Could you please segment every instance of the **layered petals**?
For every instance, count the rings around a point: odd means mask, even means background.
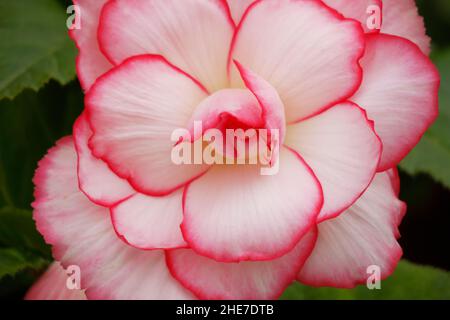
[[[350,99],[366,110],[369,118],[375,122],[375,128],[383,143],[383,152],[379,171],[384,171],[398,164],[411,150],[418,142],[426,130],[438,115],[438,94],[440,79],[437,69],[427,57],[421,52],[417,46],[407,40],[393,36],[380,34],[378,35],[368,35],[366,43],[366,53],[361,62],[364,72],[364,79],[357,93]]]
[[[226,0],[228,4],[232,17],[236,25],[238,25],[245,12],[247,9],[255,0]]]
[[[219,0],[204,1],[200,0],[167,0],[163,1],[151,0],[129,0],[125,1],[111,0],[105,7],[102,13],[99,32],[99,42],[104,53],[113,63],[118,64],[132,56],[143,54],[161,54],[173,64],[194,76],[207,87],[210,92],[227,87],[228,83],[226,68],[228,50],[234,31],[234,24],[232,20],[226,2]]]
[[[390,173],[384,172],[376,175],[372,183],[367,190],[355,204],[337,218],[323,222],[319,226],[319,235],[314,249],[299,275],[298,280],[305,284],[315,286],[328,286],[344,288],[351,288],[358,284],[364,284],[370,275],[367,268],[374,265],[380,268],[381,278],[384,279],[392,273],[402,254],[402,250],[396,240],[399,234],[398,226],[406,210],[406,205],[398,199],[391,182]]]
[[[284,290],[296,277],[296,270],[300,270],[314,246],[318,230],[314,228],[305,235],[292,251],[277,259],[268,261],[229,263],[218,262],[197,254],[189,249],[172,250],[167,252],[167,263],[173,276],[193,292],[201,299],[232,299],[236,300],[243,299],[277,299]]]
[[[169,194],[189,181],[204,173],[207,168],[203,165],[180,166],[171,161],[172,148],[174,144],[171,140],[172,133],[177,129],[186,127],[194,109],[206,96],[200,85],[186,74],[171,65],[160,56],[145,55],[132,58],[99,79],[86,97],[86,104],[93,135],[90,141],[94,155],[106,161],[116,174],[128,180],[136,190],[149,195],[158,196]]]
[[[67,286],[68,275],[65,270],[60,264],[59,262],[53,262],[46,271],[28,291],[24,298],[26,300],[87,300],[83,290],[77,289],[69,289]]]
[[[89,140],[92,135],[92,131],[87,121],[86,115],[84,112],[77,120],[74,126],[74,140],[78,158],[78,173],[79,187],[88,197],[92,201],[97,204],[108,207],[113,205],[134,194],[135,191],[126,180],[119,177],[112,171],[104,161],[93,156],[91,150],[88,145]]]
[[[383,21],[381,31],[382,33],[394,35],[405,38],[415,43],[420,47],[424,54],[428,55],[431,51],[430,47],[431,39],[426,34],[426,32],[423,18],[419,15],[415,0],[383,0],[383,4],[384,8],[383,13]]]
[[[186,186],[183,202],[184,218],[182,225],[183,234],[190,247],[201,254],[219,261],[268,260],[281,256],[291,250],[314,224],[323,201],[321,188],[311,170],[296,153],[286,148],[282,148],[279,161],[279,172],[274,175],[262,176],[258,165],[233,166],[215,166],[201,178]]]
[[[322,221],[336,216],[349,207],[362,193],[368,186],[376,172],[381,154],[382,146],[380,141],[374,131],[372,122],[368,120],[364,111],[352,103],[347,102],[338,105],[314,117],[288,127],[288,135],[285,143],[299,153],[313,170],[322,186],[324,195],[324,204],[318,219]]]
[[[255,1],[242,19],[234,37],[230,55],[229,64],[233,85],[238,86],[241,80],[232,63],[233,59],[260,76],[271,84],[279,94],[285,107],[287,121],[291,122],[306,118],[323,110],[352,95],[360,84],[362,74],[358,62],[364,51],[363,29],[356,21],[344,19],[319,1],[303,1],[282,0],[278,1]]]
[[[69,34],[75,42],[79,50],[79,54],[77,58],[77,71],[78,77],[84,90],[87,91],[99,76],[100,76],[110,69],[111,69],[112,65],[100,50],[97,38],[97,31],[99,24],[100,16],[102,8],[108,0],[73,0],[74,5],[78,6],[76,13],[76,19],[82,24],[77,28],[70,30]]]
[[[202,132],[195,132],[195,122],[201,122],[203,131],[213,128],[221,130],[227,129],[226,126],[233,122],[244,127],[255,128],[263,126],[262,111],[258,101],[250,91],[242,89],[223,89],[209,96],[198,105],[190,119],[188,129],[193,139],[196,140]]]
[[[380,28],[375,28],[369,20],[370,18],[378,19],[380,24],[379,27],[381,27],[382,17],[382,11],[383,5],[382,0],[322,0],[325,4],[332,8],[336,10],[347,18],[354,19],[360,22],[365,32],[370,33],[376,33],[380,31]]]
[[[115,230],[120,237],[132,246],[142,249],[163,249],[185,247],[186,245],[181,233],[180,226],[183,218],[182,209],[182,190],[177,191],[164,197],[152,197],[141,194],[137,194],[125,200],[111,209],[111,215]]]
[[[117,237],[112,227],[108,209],[93,204],[78,188],[76,169],[77,163],[76,154],[72,138],[68,137],[59,141],[56,147],[52,148],[46,156],[40,163],[34,178],[35,187],[34,217],[38,229],[48,243],[53,245],[53,255],[65,268],[69,265],[76,265],[80,267],[81,273],[81,285],[89,299],[189,299],[193,296],[181,286],[170,274],[165,263],[164,252],[159,250],[151,251],[145,251],[136,249],[127,245]]]

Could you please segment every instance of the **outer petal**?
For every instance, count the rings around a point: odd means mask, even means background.
[[[192,249],[201,254],[219,261],[268,260],[281,256],[291,250],[306,232],[314,225],[323,200],[321,188],[312,172],[295,152],[283,148],[280,157],[278,174],[262,177],[259,166],[254,165],[238,166],[215,166],[204,176],[186,187],[184,197],[184,219],[181,227],[185,239]]]
[[[70,30],[70,35],[75,42],[79,50],[79,54],[77,58],[77,71],[80,82],[84,90],[87,91],[99,76],[109,70],[112,66],[106,57],[100,51],[97,39],[97,32],[101,9],[108,0],[73,0],[74,4],[79,6],[79,9],[76,13],[81,24],[79,29]]]
[[[167,252],[167,263],[172,274],[186,287],[196,294],[199,299],[276,299],[295,278],[297,273],[301,268],[314,246],[318,232],[314,227],[296,246],[292,251],[280,258],[274,260],[257,262],[252,261],[236,263],[224,263],[215,261],[202,256],[189,249],[173,250]]]
[[[247,9],[255,0],[226,0],[229,6],[231,13],[233,19],[236,25],[238,25],[245,12]]]
[[[373,122],[368,120],[364,111],[354,104],[347,102],[336,106],[314,117],[288,127],[288,135],[285,143],[299,153],[311,167],[321,183],[324,194],[324,204],[318,219],[322,221],[336,216],[346,209],[357,200],[370,183],[377,170],[382,148],[381,142],[373,130]]]
[[[431,39],[426,34],[423,18],[419,15],[415,0],[383,0],[383,4],[384,8],[383,13],[383,22],[381,30],[382,33],[399,36],[407,39],[417,44],[427,56],[430,52],[430,47]]]
[[[111,61],[117,64],[132,56],[149,53],[162,55],[172,63],[191,74],[203,83],[211,91],[227,87],[228,82],[226,68],[228,50],[234,30],[234,25],[225,2],[218,0],[205,1],[201,0],[167,0],[163,1],[153,0],[129,0],[125,1],[111,0],[105,7],[102,14],[99,33],[99,40],[103,51]]]
[[[66,272],[59,262],[53,262],[48,269],[29,290],[24,298],[26,300],[87,300],[83,290],[73,289],[68,289],[66,284],[67,282],[68,276]]]
[[[428,58],[412,42],[393,36],[380,34],[367,36],[367,42],[366,54],[361,62],[364,72],[364,79],[358,91],[351,99],[367,111],[369,118],[375,121],[375,128],[383,143],[383,153],[380,165],[379,171],[383,171],[394,166],[403,159],[418,142],[428,127],[436,119],[438,112],[438,90],[440,81],[438,71]]]
[[[164,197],[152,197],[141,194],[137,194],[119,204],[111,209],[112,219],[116,232],[128,243],[135,247],[143,249],[160,249],[186,247],[186,244],[181,234],[180,225],[183,219],[182,208],[182,189]]]
[[[383,279],[392,273],[402,254],[402,250],[396,240],[398,233],[397,227],[405,213],[406,205],[397,198],[395,191],[391,184],[389,174],[385,172],[377,174],[371,185],[363,195],[352,207],[335,219],[326,221],[319,224],[319,236],[315,247],[299,275],[298,280],[308,285],[351,288],[358,284],[366,283],[368,277],[367,268],[372,265],[380,266],[381,275]]]
[[[88,141],[92,135],[92,131],[87,121],[86,115],[84,112],[77,120],[74,126],[74,140],[78,158],[78,173],[79,187],[88,197],[92,201],[97,204],[109,207],[134,194],[135,191],[126,180],[119,177],[112,171],[104,161],[93,156],[91,150],[88,145]]]
[[[173,130],[186,127],[193,110],[206,95],[199,85],[185,74],[167,63],[162,57],[147,55],[132,58],[102,77],[90,91],[86,98],[86,105],[89,112],[90,122],[94,133],[91,139],[91,145],[94,155],[105,160],[120,177],[127,179],[136,190],[154,196],[166,195],[203,173],[207,168],[202,165],[176,165],[171,160],[171,152],[174,144],[171,140]]]
[[[120,241],[113,230],[107,209],[96,205],[89,201],[83,193],[78,190],[76,170],[76,154],[72,139],[68,137],[61,140],[56,145],[40,163],[34,179],[35,187],[34,217],[38,229],[43,235],[47,243],[53,245],[53,253],[55,258],[61,262],[63,266],[78,265],[81,270],[81,287],[86,290],[86,294],[89,299],[184,299],[193,297],[176,280],[172,278],[165,264],[164,252],[159,250],[153,251],[144,251],[133,248]]]
[[[321,111],[352,95],[360,84],[362,74],[358,62],[363,53],[364,47],[363,31],[358,22],[344,19],[319,1],[306,1],[280,0],[278,1],[258,1],[253,4],[242,19],[234,38],[230,54],[230,69],[232,58],[254,72],[270,83],[279,94],[286,108],[286,119],[291,122],[308,117]],[[241,80],[235,71],[232,76],[235,86]]]
[[[375,33],[379,32],[379,29],[369,29],[367,22],[371,14],[373,14],[370,10],[368,13],[368,9],[370,9],[370,6],[377,6],[380,10],[381,15],[383,5],[381,0],[322,0],[325,4],[332,8],[336,10],[347,18],[354,19],[360,22],[365,32],[370,33]],[[382,17],[380,16],[380,23]]]

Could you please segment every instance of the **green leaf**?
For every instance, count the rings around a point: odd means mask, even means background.
[[[427,131],[420,142],[412,152],[401,162],[400,167],[408,173],[413,175],[420,173],[428,173],[437,181],[450,188],[450,94],[450,49],[444,52],[436,54],[434,59],[435,63],[440,71],[441,77],[441,85],[439,97],[440,109],[440,113],[438,118],[431,128]]]
[[[31,211],[17,209],[9,207],[0,208],[0,246],[5,247],[13,247],[22,251],[33,253],[51,259],[51,253],[48,246],[45,243],[41,235],[37,231],[33,220]]]
[[[431,267],[425,266],[421,266],[405,261],[401,261],[396,270],[391,276],[382,282],[380,290],[370,290],[365,286],[359,286],[353,289],[317,288],[309,287],[296,283],[292,285],[286,290],[281,298],[290,300],[305,299],[337,299],[341,300],[354,299],[372,300],[373,299],[381,300],[396,299],[450,299],[450,273]]]
[[[19,272],[29,268],[36,269],[41,269],[47,265],[47,261],[41,258],[33,256],[27,256],[23,254],[17,250],[9,248],[0,248],[0,279],[7,275],[12,276]]]
[[[53,80],[37,93],[27,89],[13,100],[4,99],[0,101],[0,207],[7,206],[18,208],[30,209],[30,204],[33,200],[33,186],[32,179],[38,162],[55,143],[60,138],[66,135],[70,135],[72,131],[72,126],[76,118],[80,114],[83,107],[83,94],[77,82],[73,82],[63,87]]]
[[[75,75],[75,64],[76,50],[75,46],[69,37],[66,25],[67,16],[62,5],[54,0],[0,0],[0,50],[0,99],[6,97],[11,99],[27,87],[36,91],[52,78],[64,84],[73,79]]]

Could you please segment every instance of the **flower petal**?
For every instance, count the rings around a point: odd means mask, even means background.
[[[301,268],[314,246],[317,235],[316,227],[304,236],[291,252],[277,259],[268,261],[250,261],[235,263],[228,263],[218,262],[200,255],[189,249],[171,250],[166,253],[168,266],[173,276],[193,292],[201,299],[229,299],[238,300],[259,299],[277,299],[288,285],[295,279],[297,273]]]
[[[255,0],[226,0],[230,9],[232,17],[236,25],[238,25],[245,12],[247,9]]]
[[[297,278],[304,284],[316,286],[328,286],[344,288],[351,288],[358,284],[365,284],[368,278],[367,267],[374,265],[380,266],[382,280],[392,273],[402,254],[402,250],[396,240],[398,233],[398,226],[406,210],[406,205],[397,198],[395,191],[391,184],[389,173],[384,172],[376,175],[372,183],[364,194],[352,207],[335,219],[325,221],[319,224],[319,235],[314,250]]]
[[[150,251],[139,250],[127,245],[116,236],[110,220],[108,209],[95,205],[79,190],[76,172],[77,162],[76,154],[72,138],[66,137],[58,142],[56,147],[52,148],[40,163],[34,178],[35,188],[34,217],[38,229],[44,237],[47,243],[53,245],[53,255],[65,268],[69,265],[79,265],[81,272],[81,286],[89,299],[187,299],[193,297],[170,274],[165,263],[164,252],[160,250]]]
[[[79,9],[75,14],[81,25],[79,29],[73,29],[69,31],[70,36],[75,42],[79,50],[79,54],[77,58],[77,71],[78,77],[82,86],[85,91],[89,89],[96,79],[110,69],[112,65],[100,50],[97,39],[97,30],[99,22],[101,10],[108,0],[73,0],[74,5],[77,5]]]
[[[381,31],[382,33],[394,35],[405,38],[415,43],[420,47],[424,54],[428,55],[432,49],[430,49],[431,39],[426,34],[426,32],[423,18],[419,15],[415,0],[383,0],[383,21]]]
[[[210,95],[197,106],[189,122],[188,129],[191,135],[192,140],[197,140],[202,133],[212,128],[221,129],[221,125],[228,120],[232,119],[246,127],[253,128],[258,128],[263,125],[262,115],[262,111],[258,101],[255,97],[249,90],[239,89],[222,89]],[[195,122],[201,122],[203,132],[195,132]]]
[[[182,190],[179,190],[165,197],[152,197],[141,194],[137,194],[127,199],[111,209],[111,215],[114,227],[119,236],[121,236],[125,242],[137,248],[144,249],[160,249],[186,247],[186,244],[181,234],[180,225],[183,219],[182,208]]]
[[[322,186],[324,194],[324,204],[318,219],[322,221],[336,216],[346,209],[357,200],[370,183],[376,173],[382,149],[381,143],[374,131],[372,122],[367,119],[366,114],[362,109],[352,103],[347,102],[338,105],[316,116],[288,127],[288,134],[285,143],[299,153],[313,170]]]
[[[246,13],[237,29],[230,52],[229,66],[232,73],[233,84],[237,86],[241,80],[232,64],[233,59],[237,61],[270,83],[279,94],[286,108],[286,119],[291,122],[308,117],[321,111],[352,95],[356,90],[361,82],[362,73],[358,62],[364,51],[363,30],[358,22],[344,19],[319,1],[304,1],[280,0],[278,1],[256,1]]]
[[[227,87],[228,81],[226,69],[228,50],[234,30],[234,25],[225,2],[218,0],[205,1],[201,0],[167,0],[163,1],[147,0],[131,0],[123,1],[111,0],[105,7],[102,13],[99,32],[99,40],[102,49],[112,62],[118,64],[132,56],[143,54],[161,54],[173,64],[191,74],[212,91]]]
[[[350,99],[366,110],[369,118],[375,121],[375,129],[383,142],[383,152],[379,171],[384,171],[398,164],[411,150],[418,142],[426,130],[438,115],[438,105],[439,73],[430,60],[410,41],[390,35],[379,34],[377,35],[368,35],[366,43],[366,53],[361,62],[364,72],[363,82],[355,95]]]
[[[276,90],[266,81],[252,71],[242,65],[238,61],[234,61],[246,86],[255,96],[259,103],[262,110],[262,115],[265,123],[264,126],[267,129],[278,129],[281,143],[285,140],[284,139],[286,128],[286,123],[284,106]]]
[[[154,196],[167,195],[208,170],[205,165],[177,165],[171,161],[171,154],[174,143],[170,140],[174,130],[186,127],[195,107],[205,98],[206,94],[196,82],[158,56],[146,55],[131,58],[102,77],[90,91],[86,98],[86,104],[91,125],[94,132],[90,142],[94,155],[106,161],[116,174],[128,180],[135,190]]]
[[[281,256],[291,250],[306,232],[314,225],[319,211],[322,205],[322,192],[319,184],[309,168],[295,152],[282,147],[279,163],[279,172],[274,175],[261,175],[260,166],[254,165],[229,165],[215,166],[206,174],[186,187],[184,197],[184,219],[181,227],[185,239],[196,252],[219,261],[227,262],[249,260],[270,260]]]
[[[117,203],[130,196],[136,192],[125,179],[118,177],[108,166],[104,161],[93,156],[91,150],[88,145],[88,141],[92,135],[92,131],[89,126],[84,112],[77,120],[74,126],[74,140],[78,158],[78,174],[79,186],[89,199],[95,203],[104,206],[109,207]]]
[[[367,12],[372,6],[376,6],[379,8],[380,20],[380,26],[381,28],[382,16],[381,16],[383,5],[381,0],[322,0],[325,4],[332,8],[336,10],[347,18],[356,20],[360,22],[365,32],[370,33],[377,33],[381,30],[377,29],[369,29],[367,22],[371,15],[372,14],[377,14],[371,11]]]
[[[24,298],[26,300],[87,300],[86,296],[82,290],[76,289],[68,289],[67,285],[68,275],[59,262],[53,262],[47,270],[29,290]]]

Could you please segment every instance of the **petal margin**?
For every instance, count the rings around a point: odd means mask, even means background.
[[[88,111],[88,117],[93,133],[90,142],[91,149],[96,157],[103,159],[118,176],[128,180],[135,190],[151,196],[161,196],[169,194],[204,173],[209,167],[204,165],[178,165],[172,162],[171,154],[174,143],[170,140],[174,130],[186,127],[195,107],[206,97],[206,93],[199,84],[185,73],[170,64],[161,56],[144,55],[131,58],[101,77],[86,96],[86,107]]]
[[[374,130],[373,122],[368,120],[365,111],[353,103],[345,102],[329,109],[318,115],[288,127],[288,135],[285,143],[299,153],[313,170],[322,186],[324,194],[324,205],[318,217],[318,222],[335,217],[355,202],[361,195],[371,182],[377,170],[382,150],[382,144]]]
[[[205,1],[201,0],[166,0],[162,1],[148,0],[129,0],[125,1],[111,0],[104,8],[102,12],[99,30],[99,40],[102,51],[116,65],[133,56],[144,54],[156,54],[163,55],[168,61],[192,75],[205,85],[210,92],[227,87],[228,81],[226,69],[228,50],[234,31],[234,25],[226,2],[218,0]]]
[[[250,261],[235,263],[228,263],[218,262],[197,254],[193,251],[188,249],[172,250],[166,252],[167,263],[172,275],[193,292],[201,299],[231,299],[235,300],[277,299],[288,285],[295,280],[296,275],[313,249],[317,236],[317,231],[314,227],[300,241],[291,252],[277,259],[268,261]]]
[[[182,236],[180,225],[183,219],[182,208],[182,198],[183,190],[178,190],[171,194],[163,197],[152,197],[141,194],[134,195],[111,208],[111,216],[114,227],[118,235],[127,243],[137,248],[146,250],[153,249],[166,249],[186,247],[187,245]]]
[[[369,276],[366,269],[374,264],[380,268],[381,280],[390,275],[394,270],[402,255],[402,250],[396,240],[399,235],[398,227],[406,211],[406,205],[398,199],[391,182],[390,173],[384,172],[377,175],[367,190],[355,204],[337,218],[323,222],[318,225],[319,235],[314,249],[298,276],[298,280],[305,284],[313,286],[326,286],[344,288],[352,288],[359,284],[365,284]]]
[[[75,42],[79,50],[79,54],[77,57],[77,72],[82,88],[86,91],[88,91],[97,78],[112,68],[112,65],[100,50],[97,38],[97,32],[101,11],[103,7],[108,0],[73,0],[74,5],[78,6],[79,10],[76,14],[81,24],[80,29],[73,29],[69,31],[69,35]]]
[[[111,224],[108,209],[94,204],[78,189],[76,170],[77,160],[72,137],[67,137],[60,140],[56,144],[40,162],[34,178],[35,190],[35,197],[33,217],[39,231],[47,242],[53,246],[53,255],[63,266],[76,265],[80,267],[81,273],[81,288],[85,290],[88,299],[188,299],[193,298],[192,294],[182,287],[170,274],[165,263],[164,252],[160,250],[150,251],[138,250],[123,243],[116,235]]]
[[[383,4],[381,0],[322,0],[326,5],[336,10],[347,18],[356,20],[360,22],[363,28],[366,33],[379,33],[381,29],[369,29],[367,22],[370,17],[371,12],[367,10],[370,9],[370,6],[377,6],[380,11],[380,26],[381,28]]]
[[[397,165],[411,150],[417,144],[424,133],[438,115],[438,93],[440,82],[440,77],[438,71],[429,58],[424,55],[416,45],[409,41],[395,36],[380,34],[366,36],[366,53],[361,62],[364,72],[364,78],[360,88],[350,100],[354,102],[367,111],[368,117],[375,122],[375,129],[383,144],[383,151],[379,171],[384,171]]]
[[[291,0],[263,1],[259,0],[253,3],[246,12],[235,32],[229,56],[229,68],[233,86],[241,86],[241,80],[232,63],[234,59],[254,72],[271,84],[279,94],[285,107],[287,121],[291,123],[314,115],[351,96],[361,84],[362,72],[358,62],[364,51],[364,33],[359,23],[353,20],[345,19],[320,1],[297,1]]]
[[[279,172],[274,175],[263,176],[260,172],[260,167],[256,165],[229,165],[215,166],[202,177],[188,185],[185,189],[183,201],[184,220],[181,226],[184,237],[189,246],[198,253],[218,261],[231,262],[250,260],[270,260],[281,256],[290,251],[315,223],[323,202],[322,190],[311,170],[295,152],[284,147],[280,151]]]
[[[89,140],[93,133],[89,126],[85,112],[76,120],[73,131],[75,147],[77,152],[78,160],[77,171],[80,190],[84,192],[89,199],[95,203],[102,206],[109,207],[131,196],[136,192],[125,179],[118,177],[108,166],[104,161],[93,156],[92,152],[88,145]]]
[[[381,30],[382,33],[394,35],[410,40],[419,46],[424,54],[429,55],[431,48],[431,38],[426,35],[426,32],[423,18],[419,15],[415,0],[383,0],[384,9],[383,12],[383,22]]]
[[[65,269],[61,266],[59,262],[53,262],[39,279],[32,286],[25,295],[24,300],[87,300],[86,296],[83,290],[77,289],[67,289],[67,282],[68,276]]]

